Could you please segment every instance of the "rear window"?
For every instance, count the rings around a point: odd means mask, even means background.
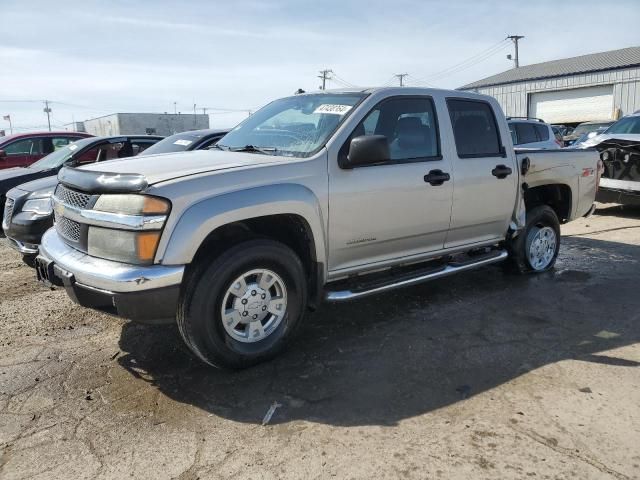
[[[144,155],[148,155],[166,153],[179,152],[193,149],[194,144],[198,142],[201,138],[201,136],[185,133],[180,133],[168,137],[158,142],[144,150]]]
[[[448,99],[447,103],[452,124],[458,156],[462,158],[469,157],[501,156],[502,152],[499,134],[495,117],[491,106],[487,103],[480,101],[461,99]]]
[[[534,125],[534,127],[536,131],[538,139],[538,141],[545,141],[549,140],[549,128],[544,124],[540,124],[538,125]]]
[[[514,124],[512,128],[515,128],[517,140],[517,145],[532,143],[538,142],[538,138],[536,134],[535,125],[531,123],[520,122]]]

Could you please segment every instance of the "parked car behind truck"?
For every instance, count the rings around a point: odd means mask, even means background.
[[[129,161],[62,170],[53,199],[57,225],[44,235],[37,262],[38,277],[45,283],[63,286],[77,303],[139,321],[176,320],[183,339],[195,355],[210,365],[243,368],[273,357],[290,343],[307,309],[322,301],[346,301],[507,260],[519,272],[542,272],[553,267],[560,244],[560,225],[592,211],[598,177],[598,156],[596,151],[514,151],[505,118],[495,98],[466,92],[411,88],[381,88],[304,94],[277,100],[262,108],[220,140],[216,150],[182,153],[179,163],[172,155],[133,158]]]
[[[51,197],[58,182],[56,176],[50,176],[45,178],[22,184],[8,192],[6,196],[12,200],[12,215],[7,217],[5,231],[10,246],[22,253],[25,264],[32,265],[43,234],[49,228],[53,225],[53,214],[50,202]],[[91,159],[96,157],[95,152],[107,145],[122,145],[125,149],[123,141],[128,140],[131,144],[130,153],[145,155],[171,153],[209,148],[230,130],[209,129],[180,133],[166,138],[146,136],[108,137],[86,142],[82,150],[76,150],[65,160],[61,156],[56,162],[60,167],[64,164],[68,164],[72,158],[78,158]],[[51,175],[58,174],[56,169]],[[39,210],[34,210],[36,203]]]
[[[581,148],[596,148],[600,153],[603,163],[604,171],[597,197],[598,201],[605,203],[618,203],[632,205],[640,205],[640,111],[620,119],[603,132],[587,140],[580,145]]]
[[[54,132],[33,132],[23,133],[0,137],[0,170],[17,167],[24,167],[32,164],[47,155],[71,143],[80,139],[93,136],[85,133],[79,132],[60,131]]]
[[[555,133],[550,125],[539,119],[527,117],[507,117],[508,124],[511,134],[513,145],[520,148],[557,149],[563,146],[560,140],[557,139]]]
[[[101,137],[86,138],[62,148],[43,158],[29,167],[11,169],[0,172],[0,206],[3,210],[2,221],[2,233],[9,237],[9,244],[24,255],[25,262],[31,264],[36,253],[41,236],[53,224],[51,201],[51,196],[57,182],[56,175],[64,165],[77,166],[121,158],[125,158],[138,154],[159,141],[164,137],[144,135],[131,135],[127,136]]]

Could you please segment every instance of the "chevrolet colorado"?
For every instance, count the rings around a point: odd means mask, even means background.
[[[598,153],[590,150],[514,151],[505,117],[495,98],[466,92],[411,88],[376,88],[316,92],[276,100],[253,114],[219,141],[215,150],[182,153],[179,163],[170,154],[113,161],[87,167],[62,169],[53,199],[56,226],[45,233],[36,262],[39,279],[49,285],[61,285],[77,303],[139,321],[176,320],[182,337],[194,354],[210,365],[241,368],[272,358],[290,342],[306,311],[323,300],[344,301],[407,286],[505,260],[518,272],[542,272],[553,267],[560,246],[560,224],[592,212],[600,170]]]

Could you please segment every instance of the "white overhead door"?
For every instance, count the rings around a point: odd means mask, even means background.
[[[613,85],[600,86],[544,92],[530,94],[529,116],[540,118],[549,123],[569,123],[612,119],[613,107]]]

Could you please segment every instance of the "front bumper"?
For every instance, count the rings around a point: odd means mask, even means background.
[[[10,247],[22,254],[32,256],[38,254],[38,245],[36,244],[26,243],[16,239],[7,236],[7,240]]]
[[[161,322],[174,320],[185,266],[168,266],[160,265],[142,266],[132,265],[96,258],[72,248],[61,239],[54,229],[50,229],[43,237],[36,263],[37,276],[44,284],[63,286],[73,301],[83,306],[100,310],[133,320]]]
[[[619,180],[615,179],[601,178],[600,187],[596,196],[596,200],[602,203],[615,203],[631,205],[640,205],[640,182],[638,181]]]
[[[47,230],[53,226],[53,215],[41,215],[28,212],[15,212],[5,230],[5,235],[21,244],[26,244],[35,245],[36,249],[40,243],[43,235]]]

